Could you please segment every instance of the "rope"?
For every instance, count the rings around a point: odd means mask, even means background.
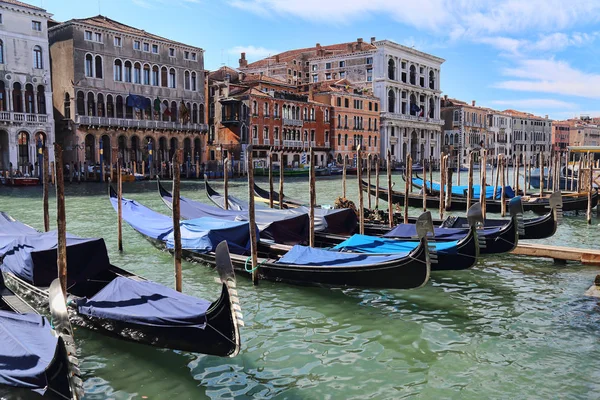
[[[267,260],[265,259],[260,263],[258,263],[256,267],[249,269],[248,268],[248,262],[251,258],[251,256],[248,256],[245,262],[245,271],[249,273],[251,273],[257,270],[261,265],[265,264]]]

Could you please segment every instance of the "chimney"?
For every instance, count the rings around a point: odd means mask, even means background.
[[[548,115],[546,113],[545,118],[546,119],[548,119]]]
[[[476,105],[476,101],[474,100],[472,100],[472,106],[475,107]]]
[[[277,63],[281,62],[280,61],[279,55],[275,55],[275,62]]]
[[[247,67],[248,63],[246,59],[246,53],[244,52],[241,53],[241,58],[239,60],[239,66],[240,68],[244,68]]]
[[[347,46],[347,48],[348,52],[352,53],[353,51],[353,45],[352,43],[348,43]]]
[[[363,43],[363,38],[357,38],[357,43]]]
[[[308,92],[308,98],[311,102],[313,100],[314,92],[314,90],[313,85],[309,85]]]
[[[363,49],[363,38],[357,38],[357,50],[362,51]]]
[[[372,45],[376,40],[376,37],[371,37],[370,41]]]

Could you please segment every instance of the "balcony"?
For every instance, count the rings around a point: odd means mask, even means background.
[[[295,126],[302,127],[303,125],[303,121],[301,120],[291,119],[287,118],[283,118],[283,125],[291,126]]]
[[[286,147],[304,147],[304,142],[300,141],[290,140],[283,140],[283,146]]]
[[[45,114],[33,114],[13,112],[0,112],[0,122],[5,122],[23,124],[40,124],[48,122],[48,116]]]
[[[185,123],[149,120],[142,120],[118,118],[97,117],[81,116],[77,115],[75,118],[75,122],[80,125],[134,128],[151,129],[184,130],[188,130],[202,132],[208,130],[208,124],[203,124]]]
[[[407,121],[421,122],[434,124],[439,125],[444,124],[444,120],[426,117],[422,117],[410,115],[402,114],[398,113],[384,112],[381,117],[392,119],[397,119]]]

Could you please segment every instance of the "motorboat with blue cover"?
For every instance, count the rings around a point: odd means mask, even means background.
[[[38,314],[26,303],[6,287],[0,273],[0,398],[32,398],[57,399],[79,399],[83,394],[83,390],[71,328],[67,317],[65,322],[60,310],[52,310],[54,326],[47,318]],[[66,310],[63,294],[59,292],[60,298],[50,301],[50,304],[59,304],[62,299],[62,308]]]
[[[487,186],[485,188],[485,199],[494,199],[499,200],[501,197],[501,187]],[[453,197],[468,197],[468,186],[464,185],[453,185],[451,189]],[[438,194],[440,193],[441,185],[436,182],[427,181],[426,184],[428,193]],[[420,190],[425,184],[424,180],[418,176],[412,178],[412,185]],[[471,197],[475,199],[480,199],[482,187],[481,185],[473,185],[472,188],[473,193]],[[505,198],[510,199],[516,195],[511,186],[505,186]],[[447,187],[444,185],[444,191],[447,192]]]
[[[67,234],[67,287],[70,319],[72,323],[119,338],[159,347],[222,356],[234,356],[240,351],[240,337],[239,332],[240,318],[238,298],[232,291],[235,284],[235,275],[230,264],[216,264],[220,275],[221,293],[219,298],[213,302],[183,294],[160,284],[145,279],[111,264],[103,239],[82,238]],[[42,233],[4,214],[0,220],[0,256],[2,260],[0,267],[7,287],[38,311],[48,313],[48,296],[50,283],[57,277],[57,231]]]
[[[430,272],[430,255],[426,235],[434,228],[425,220],[419,221],[418,234],[423,240],[412,250],[391,255],[372,255],[340,252],[308,247],[300,245],[289,246],[269,243],[261,240],[257,246],[259,259],[257,270],[260,279],[304,285],[348,286],[382,288],[414,288],[422,286],[428,281]],[[181,221],[182,250],[185,257],[194,261],[211,264],[215,263],[215,255],[209,244],[214,236],[225,239],[230,246],[232,263],[235,269],[246,274],[253,272],[248,265],[250,258],[250,229],[248,221],[226,221],[203,217],[196,219]],[[122,198],[122,217],[134,229],[160,249],[172,249],[172,218],[145,207],[136,201]],[[118,198],[112,189],[109,196],[114,209],[118,209]]]

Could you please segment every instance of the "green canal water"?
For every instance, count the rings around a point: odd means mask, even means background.
[[[500,399],[599,398],[600,389],[600,300],[583,296],[599,269],[578,264],[556,265],[548,260],[503,255],[483,258],[469,271],[433,273],[430,282],[421,289],[404,291],[337,288],[309,288],[266,282],[254,288],[244,276],[237,281],[246,327],[241,329],[243,344],[240,356],[230,359],[158,349],[108,338],[77,328],[76,337],[87,399],[215,399],[219,398],[342,399],[390,399],[413,398]],[[66,186],[67,227],[70,233],[82,236],[104,237],[113,263],[158,282],[173,286],[173,257],[154,248],[124,224],[124,253],[117,252],[117,217],[109,203],[104,184],[73,184]],[[0,188],[0,209],[39,229],[43,228],[41,188]],[[583,217],[566,216],[556,235],[544,243],[600,248],[598,218],[588,227]],[[219,294],[214,272],[202,265],[183,262],[184,293],[213,300]],[[124,194],[164,213],[169,213],[158,196],[154,182],[124,184]],[[317,182],[318,203],[330,204],[343,192],[340,177],[318,177]],[[289,178],[284,189],[288,196],[308,200],[307,178]],[[183,182],[182,195],[208,203],[201,182]],[[244,196],[248,187],[244,181],[231,181],[231,194]],[[356,199],[356,177],[348,177],[349,197]],[[55,226],[54,195],[51,199],[51,218]],[[404,186],[398,175],[394,176],[397,189]],[[220,182],[214,182],[215,189],[221,190]]]

